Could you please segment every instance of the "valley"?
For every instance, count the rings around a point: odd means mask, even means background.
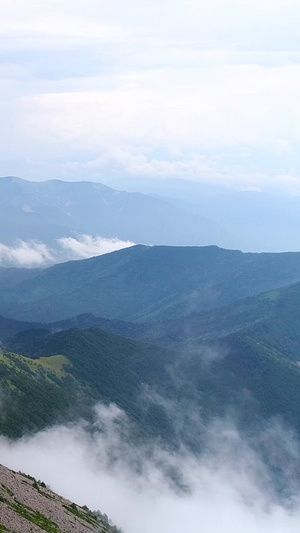
[[[93,259],[63,264],[40,271],[32,271],[30,277],[21,280],[18,270],[2,271],[2,280],[9,273],[12,287],[1,293],[0,302],[10,301],[11,316],[38,318],[36,308],[40,318],[56,318],[56,322],[25,322],[0,316],[0,330],[4,351],[2,357],[3,383],[13,396],[23,397],[10,375],[5,378],[8,367],[11,374],[20,366],[25,380],[41,382],[41,387],[56,399],[56,403],[50,400],[46,410],[41,402],[36,415],[31,417],[31,425],[21,425],[16,418],[12,430],[3,425],[3,432],[10,436],[16,436],[32,428],[41,429],[52,423],[71,420],[80,414],[91,422],[93,418],[92,405],[98,401],[115,404],[127,414],[134,425],[135,439],[161,438],[168,446],[177,447],[183,442],[196,453],[201,453],[202,441],[191,436],[183,420],[181,430],[175,427],[166,405],[169,401],[178,406],[188,404],[206,420],[225,417],[227,412],[234,412],[236,426],[249,438],[267,421],[278,417],[300,434],[298,407],[300,401],[299,332],[300,283],[295,283],[300,271],[298,254],[245,254],[214,248],[150,248],[138,246]],[[58,373],[56,367],[45,367],[45,361],[57,361],[64,361]],[[34,411],[29,401],[25,401],[27,412]],[[104,304],[109,318],[101,316]],[[187,303],[193,297],[192,313]],[[91,314],[78,315],[83,309]],[[137,319],[133,323],[127,320],[132,316]],[[72,299],[72,285],[77,288]],[[29,398],[35,393],[28,390]],[[18,413],[23,410],[19,402]]]

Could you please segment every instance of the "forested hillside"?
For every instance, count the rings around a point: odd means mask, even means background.
[[[13,281],[14,271],[9,272],[11,287],[0,296],[11,300],[10,306],[26,316],[39,308],[39,319],[67,314],[65,309],[80,309],[88,303],[114,316],[125,315],[127,320],[111,319],[90,314],[78,315],[48,324],[17,321],[4,316],[0,317],[0,337],[5,347],[1,356],[0,369],[5,400],[1,426],[2,433],[14,437],[60,421],[70,421],[82,416],[93,426],[94,406],[98,401],[116,405],[127,414],[135,441],[161,440],[165,446],[178,449],[183,445],[197,454],[201,452],[206,428],[212,421],[232,417],[238,430],[250,441],[267,424],[279,420],[300,436],[299,412],[300,388],[299,346],[300,342],[300,282],[288,284],[298,278],[299,254],[244,254],[211,247],[199,249],[139,246],[87,261],[73,262],[42,271],[36,271],[26,278]],[[282,467],[281,450],[275,458],[268,459],[274,472]],[[265,442],[257,440],[258,448],[268,454]],[[193,304],[188,314],[184,302],[192,298]],[[194,426],[193,419],[201,420],[201,431]],[[140,321],[129,322],[131,313]],[[175,316],[172,320],[161,320],[162,316]]]
[[[68,318],[84,313],[90,313],[108,318],[137,321],[171,319],[189,314],[194,311],[220,307],[259,293],[300,281],[300,253],[266,254],[248,254],[237,251],[226,250],[215,247],[154,247],[136,246],[130,248],[90,259],[65,263],[44,270],[34,271],[29,278],[20,281],[20,273],[16,270],[16,280],[10,279],[11,286],[2,290],[0,296],[0,313],[16,320],[51,322]],[[7,275],[5,270],[0,272],[0,282]],[[10,268],[9,274],[12,279],[15,274]]]

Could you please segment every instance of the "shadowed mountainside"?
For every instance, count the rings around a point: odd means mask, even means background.
[[[169,350],[130,340],[96,329],[82,330],[75,329],[57,332],[43,330],[30,330],[16,335],[9,340],[9,348],[28,357],[47,357],[62,353],[71,364],[68,371],[78,382],[92,389],[94,399],[115,403],[124,410],[146,434],[160,437],[170,444],[184,442],[198,450],[201,445],[201,435],[193,436],[193,426],[185,422],[176,427],[174,420],[174,410],[169,410],[169,404],[173,405],[176,412],[175,421],[180,412],[184,420],[191,413],[201,414],[203,421],[225,416],[229,412],[235,413],[236,422],[244,432],[254,431],[256,427],[273,417],[281,417],[300,434],[300,427],[298,414],[300,401],[300,368],[298,362],[288,357],[276,347],[272,336],[263,339],[247,329],[242,329],[231,335],[202,342],[194,342],[189,339],[176,350]],[[281,338],[282,346],[288,345],[289,334]]]
[[[136,321],[159,320],[169,320],[190,314],[191,312],[224,306],[244,298],[300,281],[300,253],[264,254],[248,254],[237,251],[226,250],[215,247],[156,247],[137,246],[82,261],[74,261],[54,266],[44,270],[36,270],[26,279],[21,280],[17,268],[13,282],[14,269],[9,269],[11,286],[6,289],[3,287],[0,294],[0,314],[19,320],[50,322],[61,320],[85,313],[90,313],[108,318]],[[7,274],[4,268],[0,273],[0,283]]]

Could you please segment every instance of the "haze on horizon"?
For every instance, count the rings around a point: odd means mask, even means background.
[[[1,100],[0,157],[1,175],[15,175],[32,180],[50,179],[103,181],[109,184],[117,179],[138,178],[178,178],[225,185],[248,190],[275,189],[290,193],[299,193],[299,113],[300,57],[298,24],[300,13],[300,4],[295,0],[213,0],[208,4],[202,0],[127,1],[87,0],[34,2],[17,0],[13,3],[3,0],[0,7]]]

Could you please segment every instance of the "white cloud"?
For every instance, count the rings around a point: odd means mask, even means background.
[[[51,485],[52,489],[80,504],[86,504],[91,508],[107,513],[118,526],[122,527],[125,533],[179,533],[186,529],[191,533],[206,533],[242,531],[246,533],[298,533],[300,513],[296,499],[290,502],[290,507],[284,507],[275,497],[269,485],[267,472],[259,457],[245,444],[236,430],[231,425],[215,425],[211,432],[206,452],[199,458],[184,450],[172,453],[153,443],[138,447],[126,432],[126,418],[118,408],[99,406],[97,423],[90,434],[84,424],[67,427],[58,426],[12,443],[3,438],[0,440],[1,462],[15,470],[25,471]],[[177,473],[177,479],[181,478],[185,491],[179,490],[169,476],[170,472]]]
[[[0,243],[0,265],[22,267],[41,267],[70,260],[83,259],[112,252],[118,250],[132,246],[136,244],[129,241],[123,241],[117,238],[110,239],[99,236],[95,236],[84,234],[76,238],[72,237],[65,237],[57,240],[58,247],[51,247],[39,241],[25,241],[19,240],[14,245],[10,246]]]
[[[202,0],[165,0],[159,4],[146,0],[111,3],[106,0],[76,0],[72,4],[50,0],[46,3],[18,0],[14,3],[3,1],[0,7],[1,48],[7,52],[6,65],[2,68],[1,101],[0,159],[4,173],[22,175],[29,178],[63,177],[72,160],[84,174],[73,172],[69,176],[84,179],[94,176],[92,167],[80,165],[107,156],[106,177],[115,173],[115,162],[110,154],[129,150],[135,160],[139,156],[147,157],[147,163],[129,162],[120,171],[136,173],[214,180],[224,169],[216,159],[224,149],[231,148],[233,156],[231,164],[222,177],[227,183],[233,173],[246,186],[251,186],[251,165],[266,151],[270,162],[266,172],[257,170],[255,174],[288,175],[300,173],[299,150],[299,102],[300,57],[298,39],[299,2],[292,0],[280,1],[214,0],[208,4]],[[208,171],[189,157],[191,153],[206,155]],[[251,148],[252,158],[239,159],[240,150]],[[170,144],[183,156],[174,161],[169,151]]]
[[[114,81],[114,90],[101,89],[101,80],[95,81],[95,90],[41,95],[23,100],[24,117],[23,124],[24,131],[34,132],[30,142],[51,146],[54,152],[68,146],[76,157],[76,152],[94,154],[93,158],[79,164],[78,176],[96,176],[89,161],[95,161],[108,175],[116,170],[128,175],[177,177],[252,186],[254,172],[248,165],[263,153],[270,168],[255,172],[257,178],[264,175],[270,177],[258,183],[263,187],[278,180],[275,176],[297,174],[297,170],[281,157],[288,153],[286,147],[290,148],[289,155],[293,156],[300,141],[298,122],[300,115],[298,96],[300,88],[300,66],[283,66],[271,69],[253,65],[229,66],[184,69],[163,69],[133,73]],[[228,149],[232,152],[231,162],[226,164],[214,156]],[[174,160],[169,151],[170,146],[175,147],[182,155]],[[240,158],[240,152],[249,149],[252,156]],[[74,176],[74,171],[69,168],[69,176]],[[283,180],[283,184],[289,189],[289,184]],[[240,161],[235,165],[235,158]]]
[[[144,148],[144,154],[139,150],[132,147],[108,149],[99,157],[86,163],[70,163],[66,165],[66,175],[71,175],[77,172],[79,175],[87,170],[93,172],[94,180],[101,173],[111,168],[121,176],[125,175],[142,177],[160,178],[158,177],[188,179],[192,181],[205,182],[210,181],[216,184],[225,184],[245,190],[261,190],[266,187],[290,192],[298,195],[300,191],[300,179],[295,171],[290,173],[279,172],[275,173],[269,172],[245,171],[239,164],[233,168],[223,161],[224,154],[210,159],[198,153],[190,153],[184,154],[174,147],[170,147],[169,152],[172,156],[172,160],[154,158],[149,155],[149,149]],[[290,146],[287,140],[278,139],[267,157],[272,157],[290,152]],[[180,158],[173,158],[179,154]]]
[[[24,100],[27,119],[23,127],[49,139],[56,133],[60,142],[68,142],[76,148],[102,150],[107,146],[118,146],[127,142],[139,145],[167,147],[169,143],[177,144],[185,150],[193,147],[197,150],[247,145],[272,146],[281,138],[300,140],[296,119],[300,113],[298,98],[300,83],[300,65],[269,69],[253,65],[223,67],[186,69],[183,76],[182,69],[156,70],[132,73],[119,79],[113,91],[108,91],[104,88],[85,92],[46,94]]]
[[[21,240],[14,246],[8,246],[0,243],[0,263],[11,263],[16,266],[29,267],[38,267],[54,261],[54,257],[45,244],[41,243],[42,242],[30,241],[26,242]]]
[[[135,244],[129,241],[122,241],[116,238],[112,239],[105,238],[98,236],[94,237],[90,235],[84,234],[77,238],[67,237],[59,239],[58,242],[63,249],[69,252],[69,258],[82,259],[88,258],[94,256],[101,255],[132,246]]]
[[[0,26],[0,35],[3,39],[2,44],[7,50],[7,39],[13,48],[19,48],[22,42],[25,47],[38,48],[51,48],[55,47],[76,46],[79,40],[83,44],[82,40],[96,42],[110,42],[119,41],[125,37],[125,30],[117,25],[104,24],[99,17],[94,18],[85,16],[81,13],[76,14],[73,8],[64,13],[64,10],[54,1],[47,2],[48,5],[38,4],[29,2],[25,4],[20,0],[13,5],[3,1],[0,10],[1,15]]]
[[[135,153],[129,150],[116,149],[107,152],[95,160],[87,163],[83,168],[91,168],[98,169],[105,168],[110,165],[120,171],[132,175],[158,177],[187,177],[190,179],[198,179],[207,174],[211,174],[213,170],[205,159],[199,155],[191,153],[191,157],[186,160],[179,160],[171,161],[148,157],[147,155]]]

